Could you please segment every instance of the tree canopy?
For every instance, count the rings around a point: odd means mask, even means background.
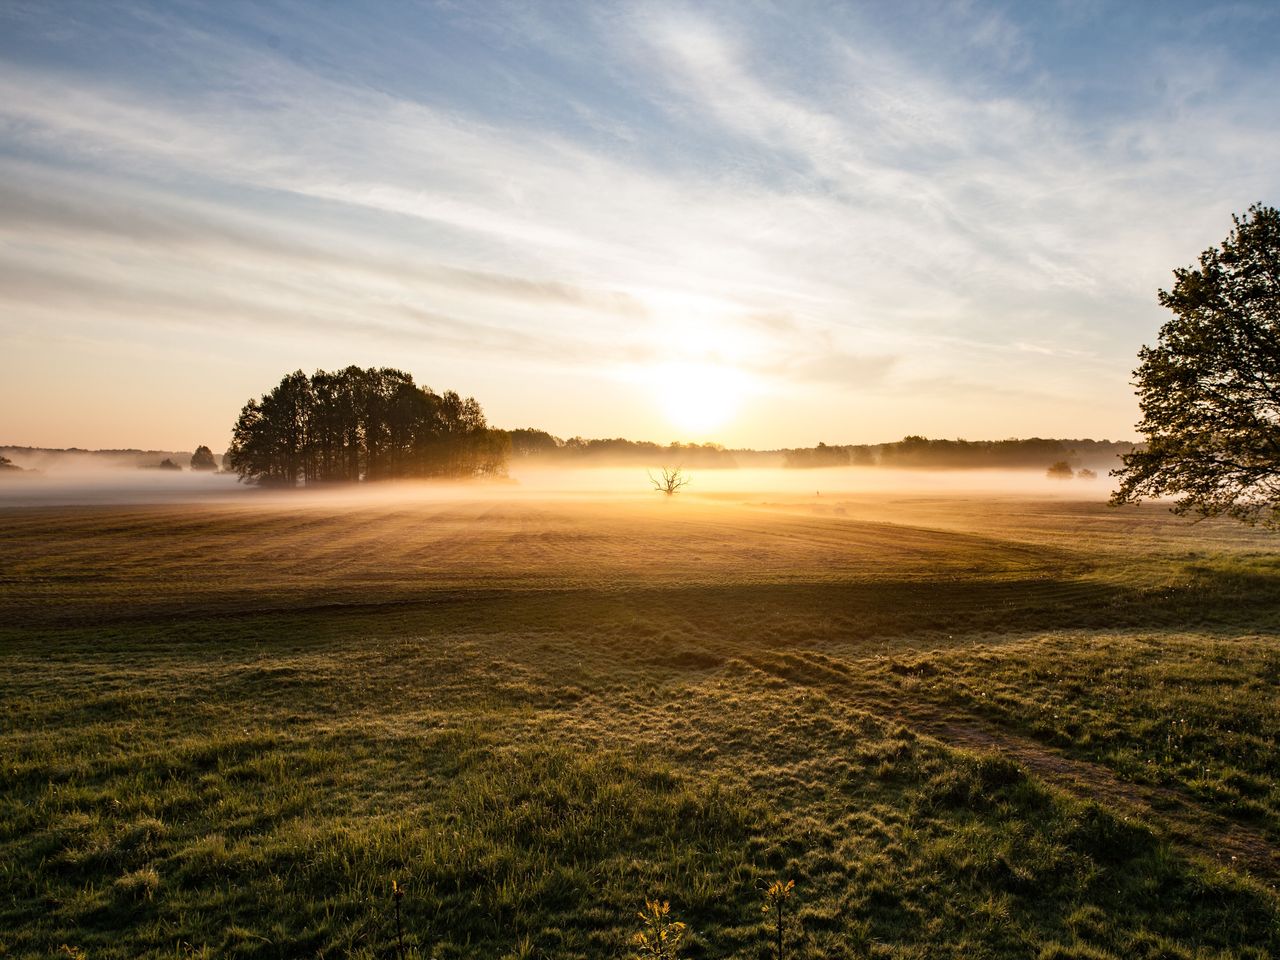
[[[451,390],[439,395],[415,384],[410,374],[390,368],[360,368],[353,366],[337,372],[316,371],[310,378],[300,370],[285,376],[272,391],[246,403],[235,423],[229,463],[243,481],[267,485],[293,486],[321,482],[352,482],[399,478],[462,477],[503,474],[511,444],[506,432],[488,428],[480,405],[472,398],[464,399]]]
[[[1141,348],[1135,377],[1142,415],[1138,428],[1146,437],[1146,446],[1126,455],[1112,503],[1125,503],[1158,496],[1176,496],[1174,512],[1204,517],[1221,515],[1273,527],[1280,526],[1280,211],[1257,203],[1243,216],[1233,216],[1234,228],[1221,246],[1208,249],[1200,256],[1198,267],[1176,269],[1172,291],[1159,290],[1159,302],[1174,314],[1160,329],[1157,346]]]
[[[190,466],[193,471],[213,471],[217,469],[217,464],[211,449],[205,445],[201,445],[197,447],[190,460]]]

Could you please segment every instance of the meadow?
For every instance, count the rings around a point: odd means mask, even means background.
[[[669,499],[463,490],[444,497],[406,487],[378,497],[248,497],[214,503],[4,507],[0,524],[0,957],[400,957],[626,958],[646,899],[662,899],[689,929],[681,956],[766,958],[775,947],[762,893],[773,880],[795,881],[783,942],[787,958],[1262,958],[1280,955],[1280,570],[1275,536],[1223,523],[1188,524],[1155,505],[1114,510],[1097,501],[1030,493],[690,491]]]

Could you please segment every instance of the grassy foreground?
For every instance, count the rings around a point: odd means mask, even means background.
[[[662,898],[689,927],[689,957],[769,957],[761,888],[775,879],[796,881],[787,957],[1263,958],[1280,954],[1280,562],[1268,537],[1224,526],[1183,526],[1156,509],[1115,512],[1096,504],[889,498],[751,503],[690,497],[670,503],[392,500],[380,503],[7,510],[0,524],[0,956],[396,957],[392,880],[404,885],[401,922],[407,955],[426,957],[625,957],[645,898]]]

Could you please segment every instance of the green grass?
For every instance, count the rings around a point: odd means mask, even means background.
[[[761,886],[778,877],[796,880],[794,957],[1262,958],[1280,953],[1280,864],[1276,864],[1280,580],[1264,537],[1226,526],[1179,526],[1154,509],[1117,513],[1093,504],[850,500],[839,515],[795,501],[765,509],[690,500],[674,504],[454,503],[287,509],[108,508],[3,512],[0,528],[0,956],[54,956],[65,943],[90,956],[394,957],[393,878],[404,885],[405,941],[417,957],[623,957],[645,898],[669,899],[695,957],[767,957]],[[1257,854],[1244,862],[1213,856],[1226,833]],[[1052,776],[1059,761],[1107,790]]]
[[[1065,634],[923,654],[889,665],[878,665],[878,676],[894,689],[902,689],[904,676],[916,700],[988,719],[1003,727],[1015,728],[1074,756],[1102,763],[1133,782],[1177,787],[1218,813],[1255,823],[1280,845],[1280,644],[1273,635],[1141,633],[1132,635]]]

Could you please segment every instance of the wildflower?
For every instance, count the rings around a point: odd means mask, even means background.
[[[784,939],[785,905],[792,895],[795,887],[794,880],[788,880],[785,884],[780,880],[775,880],[765,889],[762,913],[768,915],[773,914],[775,925],[775,932],[776,960],[784,960]]]
[[[636,949],[635,957],[639,960],[650,958],[657,960],[676,960],[679,945],[685,935],[686,925],[682,922],[669,919],[670,905],[667,901],[645,901],[645,910],[636,914],[645,926],[631,937],[631,942]]]

